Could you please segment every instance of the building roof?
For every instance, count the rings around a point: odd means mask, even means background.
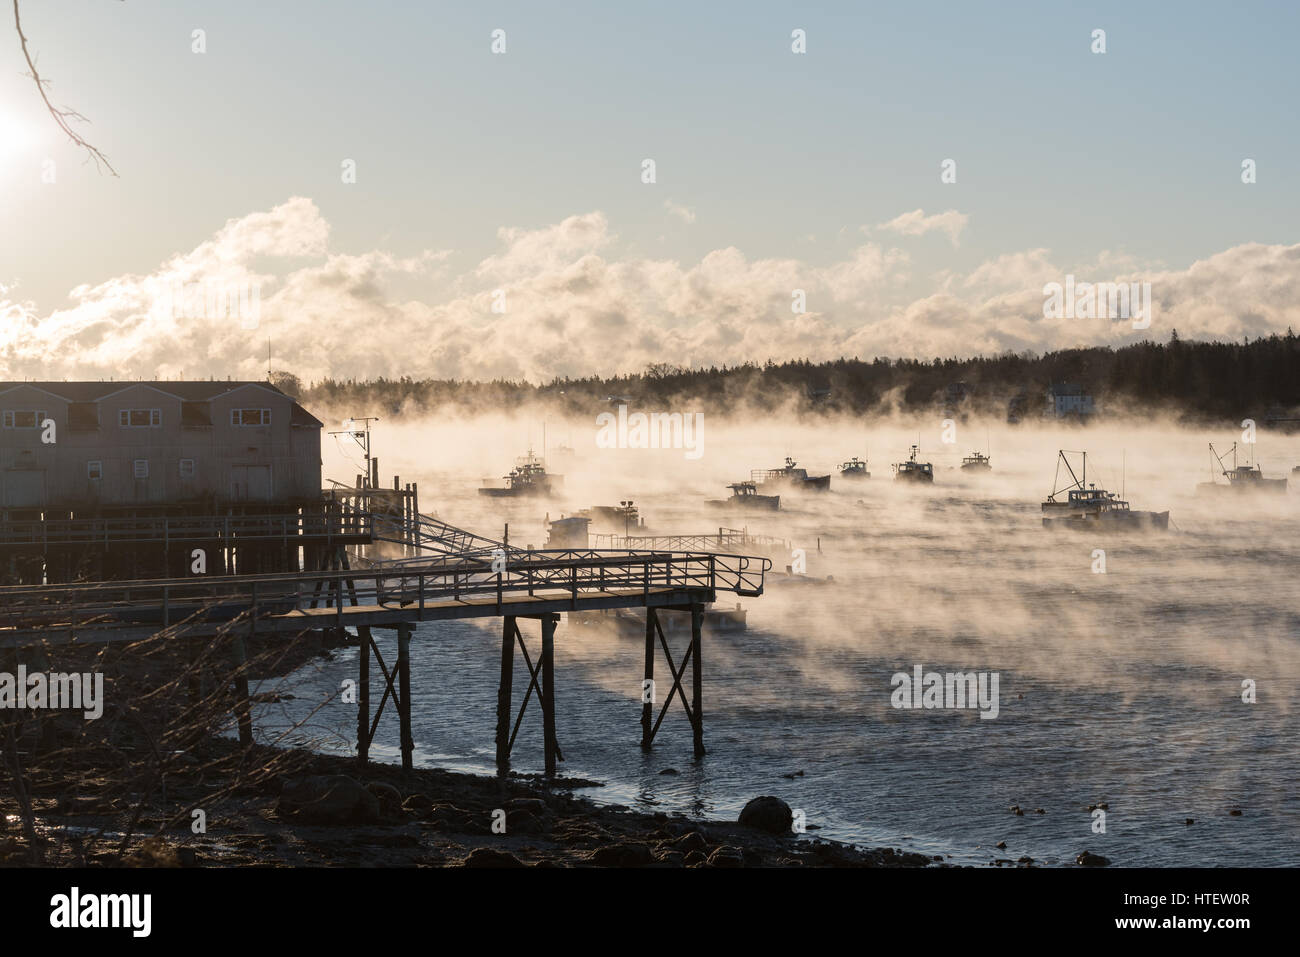
[[[229,380],[149,381],[113,380],[109,381],[46,381],[0,382],[0,395],[24,386],[41,390],[72,403],[96,402],[132,387],[147,386],[186,402],[205,402],[249,386],[255,386],[289,398],[283,391],[266,381]],[[323,427],[322,423],[295,401],[291,420],[293,425]]]

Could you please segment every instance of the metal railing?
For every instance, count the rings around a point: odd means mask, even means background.
[[[746,547],[780,547],[788,549],[790,545],[788,540],[770,536],[751,535],[745,530],[720,528],[717,533],[663,536],[628,536],[600,533],[590,535],[590,540],[594,548],[676,551],[722,551],[730,549],[740,550]]]
[[[0,639],[6,629],[62,628],[108,630],[146,625],[168,626],[188,619],[208,623],[228,622],[250,613],[254,628],[258,618],[332,605],[338,621],[319,615],[303,627],[343,627],[343,605],[366,606],[416,620],[428,605],[494,596],[499,608],[507,597],[526,595],[542,599],[569,599],[575,608],[580,598],[608,592],[640,593],[629,605],[647,603],[651,590],[676,589],[700,593],[697,600],[712,600],[718,591],[751,596],[762,594],[764,573],[772,566],[770,559],[717,553],[605,552],[591,550],[515,552],[504,571],[494,571],[491,559],[426,560],[425,566],[244,576],[198,577],[66,585],[0,587]]]
[[[311,537],[324,539],[368,537],[372,534],[372,518],[368,512],[336,509],[326,512],[192,516],[172,516],[0,521],[0,545],[38,546],[57,545],[115,545],[144,543],[237,542]]]

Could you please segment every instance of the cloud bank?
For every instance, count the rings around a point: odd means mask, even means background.
[[[963,273],[948,270],[919,277],[907,250],[870,240],[829,263],[815,264],[796,258],[751,259],[735,246],[712,250],[693,263],[621,253],[605,214],[591,211],[539,229],[502,227],[496,252],[456,274],[449,269],[450,250],[403,257],[382,249],[351,255],[332,251],[329,225],[313,201],[300,197],[229,222],[189,252],[177,254],[151,271],[73,288],[68,307],[45,312],[0,286],[0,378],[259,377],[265,371],[267,338],[275,342],[276,365],[309,380],[324,377],[548,378],[637,371],[656,361],[692,366],[792,358],[960,356],[1164,339],[1175,326],[1183,338],[1241,339],[1300,327],[1300,246],[1247,244],[1231,247],[1180,270],[1155,269],[1105,251],[1089,264],[1058,263],[1047,248],[1007,253]],[[1156,308],[1152,328],[1137,332],[1125,321],[1043,318],[1044,283],[1061,282],[1068,273],[1083,281],[1150,281]],[[208,288],[258,288],[256,321],[166,305],[181,286],[199,283]],[[941,230],[955,242],[967,219],[955,210],[926,217],[919,209],[884,224],[905,237]],[[394,289],[415,283],[438,288],[438,294],[404,299]]]

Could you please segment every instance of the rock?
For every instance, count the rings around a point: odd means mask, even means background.
[[[683,864],[686,867],[693,867],[703,865],[707,860],[706,856],[699,850],[692,850],[684,857]]]
[[[999,841],[995,846],[996,848],[1000,849],[1004,849],[1008,846],[1005,841]]]
[[[525,811],[535,814],[540,814],[546,811],[546,804],[544,800],[537,798],[516,798],[506,802],[506,807],[511,810],[516,810]]]
[[[740,849],[729,845],[720,845],[706,859],[707,866],[715,868],[740,868],[744,866],[744,857]]]
[[[371,781],[365,787],[374,797],[378,803],[380,814],[385,818],[402,817],[403,799],[399,791],[391,785],[381,781]]]
[[[738,820],[740,824],[775,834],[790,834],[793,817],[790,807],[784,801],[772,796],[760,796],[748,802],[742,810]]]
[[[1086,850],[1077,856],[1076,860],[1076,864],[1083,866],[1106,866],[1111,863],[1109,859],[1099,855],[1095,855]]]
[[[678,850],[687,853],[694,851],[702,851],[705,847],[707,843],[703,835],[696,831],[692,831],[677,839],[674,843],[674,847]]]
[[[679,774],[678,770],[674,768],[668,767],[670,768],[665,768],[658,772],[661,775],[668,775],[675,776]]]
[[[339,825],[371,823],[380,818],[380,803],[373,794],[354,779],[343,775],[315,776],[284,782],[277,808],[280,813],[310,824]]]
[[[545,832],[546,828],[545,823],[537,816],[525,810],[516,810],[508,812],[507,817],[506,829],[508,834],[540,834]]]
[[[588,860],[597,867],[646,867],[654,862],[652,849],[646,844],[615,844],[596,849]]]
[[[1237,817],[1242,816],[1243,813],[1241,809],[1231,809],[1228,815]]]
[[[490,848],[479,847],[473,850],[462,862],[462,866],[472,868],[521,868],[527,866],[513,855],[508,852]]]
[[[1036,814],[1046,814],[1045,810],[1041,808],[1038,808],[1034,810]]]
[[[1189,826],[1194,824],[1194,819],[1190,818],[1186,818],[1188,819],[1185,819],[1185,825]]]
[[[420,818],[428,817],[434,807],[432,799],[424,793],[415,793],[406,797],[402,804],[402,808],[408,813]]]

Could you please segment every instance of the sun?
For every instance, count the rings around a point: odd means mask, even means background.
[[[8,159],[18,154],[32,143],[35,138],[32,130],[28,125],[18,120],[11,112],[0,106],[0,162]]]

